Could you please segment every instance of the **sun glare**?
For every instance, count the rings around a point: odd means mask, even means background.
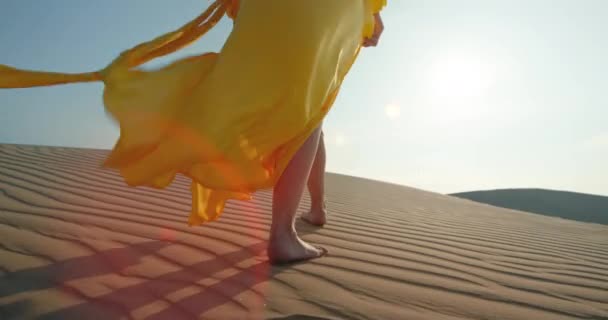
[[[459,123],[463,120],[477,118],[486,106],[484,101],[487,97],[489,89],[493,83],[495,76],[495,66],[482,58],[473,54],[464,54],[450,53],[438,58],[430,65],[427,76],[426,89],[427,112],[434,115],[438,121]]]
[[[345,144],[346,140],[344,135],[340,133],[335,136],[335,143],[337,146],[341,146]]]
[[[399,118],[401,114],[401,111],[399,106],[395,104],[389,104],[385,106],[385,113],[388,118],[392,120]]]
[[[462,55],[452,55],[438,59],[432,64],[429,74],[430,93],[434,96],[445,101],[464,100],[472,99],[483,95],[492,82],[492,70],[491,65],[482,61],[479,57]]]

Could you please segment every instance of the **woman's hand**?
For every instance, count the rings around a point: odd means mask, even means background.
[[[368,38],[364,39],[363,44],[364,47],[374,47],[378,45],[379,39],[384,29],[384,26],[381,18],[379,13],[374,14],[375,23],[374,32],[370,38]]]

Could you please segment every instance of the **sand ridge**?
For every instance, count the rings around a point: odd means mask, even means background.
[[[99,168],[108,151],[102,150],[0,144],[0,319],[392,319],[608,319],[608,226],[570,221],[499,208],[429,192],[381,182],[333,174],[327,175],[328,224],[322,229],[297,222],[305,240],[325,246],[330,252],[328,257],[287,267],[269,266],[265,252],[270,221],[271,191],[260,191],[251,202],[230,202],[219,221],[200,227],[188,227],[186,223],[190,205],[188,180],[180,177],[169,189],[128,188],[115,171]],[[306,196],[299,210],[307,210],[310,202]]]

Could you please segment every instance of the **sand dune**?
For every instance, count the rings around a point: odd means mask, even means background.
[[[608,226],[570,221],[504,209],[405,187],[339,175],[328,174],[327,186],[330,221],[323,229],[297,224],[306,240],[325,246],[330,252],[328,257],[287,267],[269,267],[265,251],[270,219],[271,191],[258,192],[252,202],[230,202],[221,220],[202,227],[191,228],[185,223],[190,206],[187,179],[178,179],[169,189],[128,188],[115,172],[98,167],[107,151],[51,147],[0,145],[0,319],[411,319],[608,319]],[[300,210],[306,210],[309,202],[306,198]]]
[[[500,207],[542,214],[544,215],[585,222],[604,224],[608,225],[608,197],[604,196],[595,195],[571,192],[541,189],[501,189],[497,190],[476,191],[451,194],[454,196]]]

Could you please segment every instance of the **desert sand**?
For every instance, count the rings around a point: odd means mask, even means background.
[[[188,227],[186,218],[190,209],[189,181],[180,177],[169,189],[128,188],[115,171],[99,168],[107,150],[0,144],[0,319],[390,319],[608,319],[608,226],[566,220],[500,208],[397,185],[334,174],[327,175],[328,224],[320,229],[298,221],[297,226],[305,240],[327,247],[330,255],[309,262],[279,267],[268,265],[265,249],[270,221],[271,191],[260,191],[251,202],[230,202],[221,220],[199,227]],[[305,197],[299,210],[307,210],[310,201]]]

